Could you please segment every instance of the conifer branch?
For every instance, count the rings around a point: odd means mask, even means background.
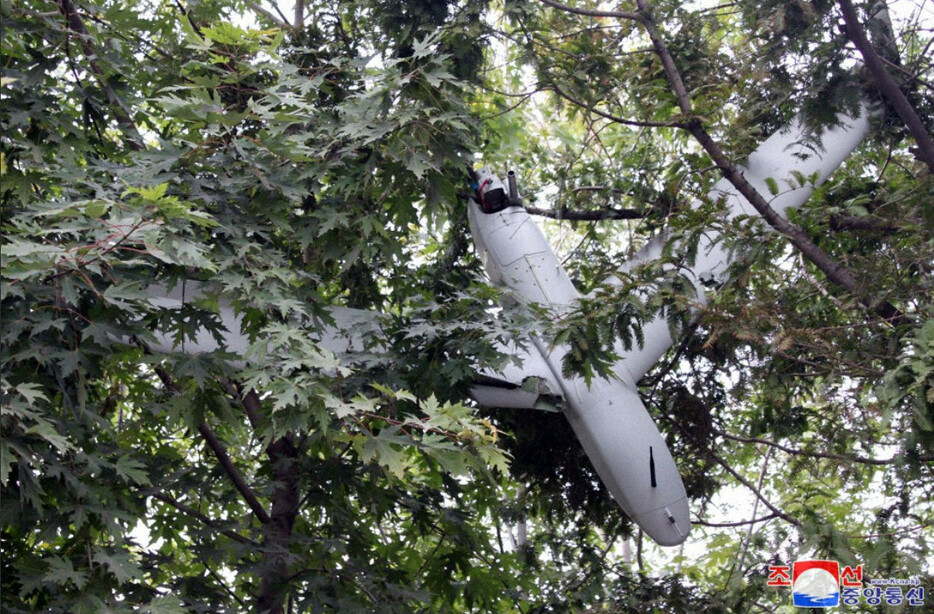
[[[846,34],[860,52],[881,93],[902,120],[916,142],[917,146],[916,154],[934,174],[934,140],[895,80],[886,68],[885,64],[867,37],[864,29],[858,18],[855,8],[850,0],[838,0],[844,21]]]
[[[685,126],[711,158],[721,173],[740,194],[749,202],[771,227],[787,237],[790,241],[803,255],[823,272],[831,282],[841,287],[878,315],[894,324],[902,323],[907,319],[904,313],[884,299],[874,299],[852,272],[817,246],[803,229],[781,216],[749,182],[727,156],[694,114],[690,97],[681,75],[650,11],[647,0],[635,0],[642,16],[642,22],[653,44],[655,51],[661,62],[669,84],[676,98],[682,115],[688,119]]]

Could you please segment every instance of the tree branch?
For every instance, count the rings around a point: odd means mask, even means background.
[[[556,84],[552,83],[549,88],[561,97],[576,105],[604,118],[620,124],[637,127],[678,127],[685,128],[683,124],[676,122],[661,122],[626,119],[598,109],[592,104],[587,104],[569,95]]]
[[[694,117],[691,100],[682,78],[651,14],[646,0],[635,0],[643,17],[642,22],[662,63],[665,74],[678,102],[682,115],[688,119],[686,127],[709,155],[722,174],[739,193],[752,205],[771,227],[787,237],[800,252],[826,275],[829,280],[847,291],[865,306],[893,324],[905,322],[907,318],[901,311],[884,299],[875,299],[866,292],[854,274],[817,246],[803,230],[780,215],[750,183],[724,153],[703,126],[700,120]]]
[[[260,5],[259,2],[248,1],[247,6],[257,13],[268,19],[276,26],[283,29],[292,29],[291,25]]]
[[[185,505],[170,497],[161,493],[151,493],[150,496],[169,505],[187,515],[197,519],[210,528],[218,530],[222,534],[239,543],[256,547],[260,547],[260,544],[233,531],[222,529],[217,525],[217,523],[202,513],[190,507]]]
[[[210,427],[203,421],[197,425],[197,429],[214,454],[223,469],[259,521],[264,524],[268,524],[272,519],[260,503],[256,494],[246,482],[242,475],[233,463],[222,443]],[[164,368],[156,366],[154,368],[159,378],[168,389],[176,394],[182,394]]]
[[[917,155],[934,174],[934,141],[898,84],[886,68],[884,63],[867,37],[850,0],[838,0],[844,21],[846,34],[860,52],[881,93],[900,117],[917,143]]]
[[[214,579],[241,607],[241,611],[246,611],[247,606],[243,599],[239,596],[227,585],[225,580],[218,575],[205,561],[201,561],[207,571]]]
[[[754,528],[753,524],[749,524],[748,528],[744,537],[739,555],[731,566],[726,584],[729,584],[737,568],[742,569]],[[762,485],[768,470],[773,449],[769,448],[764,457],[756,486],[757,490],[761,491]],[[754,504],[751,515],[754,519],[758,512],[760,500],[758,498]]]
[[[305,17],[305,0],[296,0],[294,10],[294,29],[300,29],[304,25]]]
[[[754,493],[756,497],[778,517],[798,527],[801,527],[801,522],[778,509],[766,499],[762,493],[752,484],[736,471],[725,461],[717,455],[711,452],[710,456],[738,481]]]
[[[287,577],[290,539],[303,500],[299,496],[299,478],[296,468],[301,446],[295,446],[289,433],[267,444],[266,451],[273,476],[272,510],[263,524],[263,555],[265,559],[256,602],[257,610],[271,614],[284,614],[283,603],[288,601]],[[258,431],[262,423],[261,414],[261,401],[255,390],[251,389],[244,393],[242,386],[234,382],[221,380],[221,385],[242,407],[254,431]]]
[[[660,33],[657,25],[651,13],[646,0],[635,0],[642,18],[641,21],[649,36],[656,54],[662,62],[664,71],[683,115],[690,119],[693,115],[692,103],[680,73]]]
[[[876,459],[860,456],[850,456],[830,453],[805,451],[789,447],[770,440],[758,438],[749,438],[733,435],[723,431],[713,430],[712,433],[723,438],[743,443],[763,444],[792,455],[818,458],[822,458],[839,461],[877,466],[891,465],[899,461],[898,457],[893,457],[889,459]],[[923,457],[919,459],[922,462],[934,462],[934,457]]]
[[[831,229],[836,231],[843,230],[868,231],[887,233],[894,233],[906,230],[906,225],[894,221],[877,219],[870,217],[862,217],[839,214],[830,216],[829,225]],[[911,219],[907,219],[908,224],[915,224],[919,226],[923,223],[919,220]]]
[[[210,427],[203,421],[197,425],[198,430],[233,483],[255,515],[264,524],[270,523],[271,519],[259,501],[255,493],[246,482],[242,475],[233,463],[222,443]]]
[[[104,92],[119,126],[127,138],[127,144],[133,151],[141,151],[144,147],[144,141],[131,117],[129,109],[115,91],[108,81],[104,70],[97,61],[98,56],[95,50],[89,33],[72,0],[56,0],[60,11],[66,20],[67,28],[76,34],[81,42],[81,46],[89,64],[91,72]]]
[[[271,614],[283,614],[286,610],[282,604],[288,602],[288,572],[289,546],[295,522],[304,499],[299,496],[299,479],[296,468],[301,446],[296,446],[291,435],[287,434],[267,444],[266,451],[273,476],[272,505],[268,520],[263,526],[263,555],[265,559],[256,601],[257,610]],[[261,425],[261,401],[254,388],[243,393],[243,388],[235,382],[221,380],[221,385],[242,407],[254,431],[258,431]]]
[[[576,221],[593,221],[616,220],[639,219],[643,218],[646,214],[642,211],[633,209],[606,209],[594,211],[575,211],[564,208],[557,210],[550,210],[527,206],[525,208],[528,213],[542,216],[554,219]]]
[[[778,514],[773,513],[762,517],[748,520],[724,523],[716,523],[699,520],[692,520],[692,524],[715,528],[726,528],[737,527],[756,524],[780,517]]]
[[[617,11],[606,11],[586,9],[579,8],[560,3],[554,0],[539,0],[543,3],[553,8],[566,12],[584,16],[597,17],[610,17],[637,21],[641,21],[641,16],[637,13]]]
[[[255,390],[251,389],[244,394],[240,385],[236,382],[224,379],[220,379],[219,383],[229,396],[237,402],[243,409],[251,426],[254,430],[258,429],[261,422],[260,415],[261,402]]]

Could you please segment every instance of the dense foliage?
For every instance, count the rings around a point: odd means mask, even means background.
[[[605,611],[772,611],[790,607],[788,594],[766,586],[768,564],[818,556],[864,566],[869,577],[918,577],[931,592],[934,512],[934,162],[875,72],[860,67],[853,26],[844,24],[839,3],[776,0],[697,6],[671,1],[624,3],[613,16],[582,2],[575,8],[533,1],[339,0],[283,5],[245,1],[2,0],[0,119],[2,266],[0,497],[0,603],[4,612]],[[470,242],[464,203],[468,164],[512,165],[579,288],[593,293],[577,312],[551,324],[551,333],[575,347],[573,368],[596,377],[611,359],[610,342],[620,335],[637,343],[639,323],[662,311],[684,340],[639,384],[685,478],[697,523],[687,545],[674,554],[645,541],[607,496],[560,413],[477,408],[467,393],[478,370],[505,364],[497,342],[535,327],[536,311],[499,310],[501,295],[485,281]],[[707,134],[729,160],[739,160],[799,111],[819,131],[864,100],[875,107],[873,135],[791,220],[826,256],[858,279],[858,288],[834,284],[783,235],[747,218],[728,223],[706,191],[727,169],[701,138]],[[933,15],[905,1],[889,23],[874,0],[857,7],[870,39],[929,137],[934,130]],[[679,273],[698,234],[712,228],[741,251],[727,282],[699,309]],[[159,351],[161,336],[190,343],[199,328],[220,335],[220,306],[234,305],[251,340],[244,355]],[[333,305],[382,313],[366,345],[350,361],[321,347]],[[629,255],[662,228],[670,242],[662,262],[634,268],[614,287],[603,283]],[[183,280],[203,281],[206,294],[184,311],[164,309],[147,292],[154,284],[172,288]],[[661,61],[665,52],[675,61],[684,92]],[[658,290],[645,302],[630,290],[647,284]]]

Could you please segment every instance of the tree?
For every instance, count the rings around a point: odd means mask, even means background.
[[[719,554],[690,566],[687,574],[738,589],[726,601],[741,609],[779,596],[766,592],[762,561],[818,553],[843,560],[912,567],[914,555],[896,560],[894,552],[915,552],[917,534],[929,539],[923,503],[930,469],[930,363],[923,331],[930,316],[928,274],[907,275],[901,264],[930,262],[930,209],[922,196],[929,186],[922,149],[900,150],[907,156],[894,165],[906,125],[885,111],[875,140],[819,191],[791,225],[767,215],[769,194],[748,194],[748,199],[781,235],[743,223],[724,232],[745,255],[673,356],[644,382],[657,401],[660,422],[669,426],[690,491],[714,505],[713,493],[725,482],[739,483],[757,495],[751,519],[725,524],[750,527],[738,540],[716,537]],[[534,82],[519,71],[505,72],[497,88],[506,107],[508,94],[564,102],[572,120],[542,127],[546,143],[524,142],[516,149],[536,152],[527,164],[559,187],[557,213],[572,212],[571,219],[613,218],[623,211],[644,211],[643,227],[616,240],[630,251],[644,240],[640,230],[666,225],[669,237],[671,271],[690,258],[697,232],[724,227],[715,201],[691,211],[690,198],[705,199],[711,181],[722,176],[743,191],[734,163],[799,109],[818,131],[840,111],[879,94],[878,76],[846,70],[854,29],[831,4],[803,7],[786,3],[750,6],[732,4],[710,10],[687,11],[675,3],[638,3],[631,11],[605,11],[547,1],[556,11],[542,13],[536,5],[514,5],[515,29],[507,32],[536,71]],[[607,229],[590,224],[568,242],[575,247],[568,259],[582,285],[599,291],[580,318],[558,324],[578,329],[582,348],[598,348],[634,322],[631,288],[654,284],[663,288],[649,308],[664,308],[666,298],[683,308],[688,299],[656,265],[624,277],[623,290],[599,288],[619,264],[620,256],[605,258]],[[931,90],[915,82],[929,62],[912,51],[890,56],[888,67],[909,79],[904,85],[914,109],[925,109]],[[854,501],[880,492],[849,481],[855,473],[885,475],[888,502],[884,510],[868,509]],[[880,48],[898,40],[875,20],[869,20]],[[911,219],[917,224],[905,234],[883,230]],[[895,454],[865,453],[884,440]],[[781,530],[761,524],[775,517],[784,520]],[[795,266],[775,267],[780,258],[792,258]],[[890,404],[897,397],[904,413]]]
[[[876,4],[767,2],[687,9],[674,2],[638,3],[612,11],[548,2],[296,2],[291,10],[256,2],[35,2],[2,3],[2,439],[0,443],[3,608],[18,611],[426,611],[681,610],[748,611],[782,604],[783,595],[765,586],[765,564],[811,553],[860,564],[879,577],[930,574],[934,388],[931,178],[924,141],[934,125],[929,50],[932,25],[919,14],[886,28]],[[529,313],[490,314],[502,297],[485,282],[470,247],[462,193],[476,154],[487,164],[513,163],[535,208],[558,218],[546,228],[566,245],[571,276],[596,298],[553,326],[553,333],[578,346],[582,368],[599,368],[611,340],[660,310],[685,329],[684,341],[641,383],[681,465],[699,523],[692,547],[674,564],[641,539],[606,496],[560,414],[476,408],[466,393],[479,370],[505,364],[497,342],[537,326]],[[881,101],[873,137],[789,224],[772,233],[750,219],[724,225],[706,191],[760,140],[800,111],[818,129],[865,99]],[[698,234],[713,227],[745,251],[728,281],[692,319],[692,297],[677,273]],[[156,330],[189,343],[199,328],[218,334],[220,304],[234,304],[252,341],[244,356],[159,351]],[[331,304],[385,313],[369,344],[349,359],[321,348]],[[664,261],[633,269],[619,290],[602,284],[628,254],[662,227],[670,240]],[[195,307],[178,313],[152,303],[147,287],[209,281]],[[727,492],[753,492],[739,520],[717,511]],[[651,301],[635,300],[623,290],[647,283],[659,288]],[[874,54],[865,71],[853,70],[852,58]]]

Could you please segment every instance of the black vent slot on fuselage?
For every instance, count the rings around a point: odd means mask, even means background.
[[[656,488],[657,486],[656,472],[653,452],[653,448],[650,446],[649,468],[650,470],[650,479],[651,487]]]

